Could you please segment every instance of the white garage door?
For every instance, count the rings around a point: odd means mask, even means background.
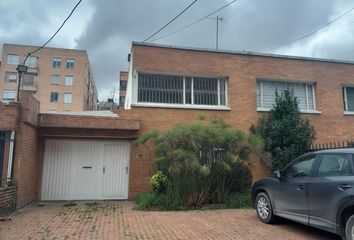
[[[47,140],[45,144],[45,150],[43,166],[42,186],[41,195],[41,200],[83,200],[106,199],[128,199],[128,179],[129,173],[130,143],[122,141],[60,140]]]

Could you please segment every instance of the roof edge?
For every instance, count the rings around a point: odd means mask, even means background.
[[[266,53],[262,53],[249,51],[241,51],[223,50],[219,50],[204,48],[189,47],[172,45],[168,45],[152,43],[149,43],[133,41],[132,44],[132,48],[134,45],[139,46],[144,46],[151,47],[164,48],[180,50],[197,51],[214,53],[233,54],[249,56],[264,57],[277,58],[293,60],[300,60],[307,61],[324,62],[328,63],[347,64],[353,64],[354,66],[354,61],[341,60],[337,59],[316,58],[312,57],[307,57],[292,55],[286,55]]]

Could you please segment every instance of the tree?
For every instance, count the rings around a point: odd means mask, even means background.
[[[315,130],[308,120],[301,117],[297,99],[294,95],[293,90],[287,89],[280,93],[280,96],[277,91],[276,94],[275,104],[268,116],[264,116],[259,119],[258,126],[254,130],[256,134],[263,138],[265,146],[265,151],[271,152],[271,168],[274,170],[283,168],[292,160],[307,151],[315,139],[316,134]]]

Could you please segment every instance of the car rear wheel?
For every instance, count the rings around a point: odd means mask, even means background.
[[[255,205],[257,214],[261,221],[265,223],[270,223],[274,222],[275,218],[272,207],[271,202],[267,194],[263,192],[262,192],[258,194],[255,201]]]
[[[348,218],[347,223],[346,221],[345,232],[346,240],[354,240],[354,215],[352,215],[352,216]]]

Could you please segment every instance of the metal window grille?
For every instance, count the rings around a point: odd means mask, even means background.
[[[200,77],[177,76],[145,73],[139,73],[138,80],[138,102],[160,103],[175,104],[184,104],[207,105],[212,105],[216,106],[221,105],[226,106],[226,80],[224,79]]]

